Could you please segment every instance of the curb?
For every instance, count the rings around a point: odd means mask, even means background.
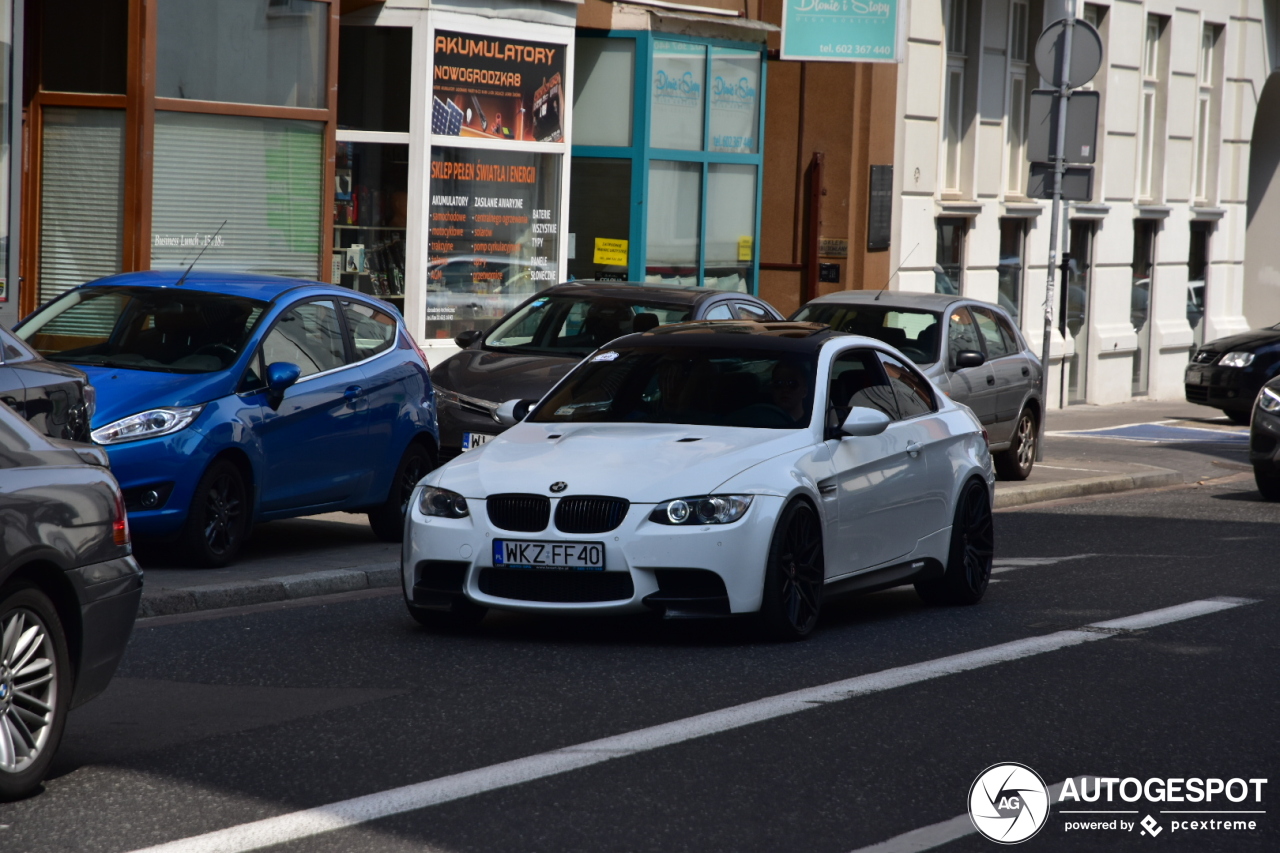
[[[401,583],[399,563],[381,563],[353,569],[340,569],[281,576],[240,582],[208,585],[179,589],[160,589],[153,592],[144,592],[139,603],[137,618],[172,615],[334,594],[370,588],[396,587]]]
[[[1011,486],[1002,489],[997,485],[993,508],[1001,509],[1060,499],[1113,493],[1183,484],[1186,480],[1183,473],[1166,469],[1157,469],[1149,472],[1104,476],[1054,483]]]

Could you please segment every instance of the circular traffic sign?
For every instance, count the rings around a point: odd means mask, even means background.
[[[1096,29],[1084,20],[1076,19],[1072,39],[1071,60],[1067,84],[1069,88],[1076,88],[1089,82],[1100,68],[1102,57],[1102,41]],[[1060,58],[1065,46],[1066,23],[1063,18],[1048,25],[1037,40],[1034,57],[1036,67],[1041,77],[1050,81],[1055,88],[1062,85],[1061,65]]]

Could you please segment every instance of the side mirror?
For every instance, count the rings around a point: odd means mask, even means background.
[[[521,422],[528,414],[531,407],[535,401],[517,399],[513,399],[500,404],[495,411],[493,416],[495,421],[504,426],[509,427]]]
[[[962,350],[957,353],[955,357],[955,363],[956,369],[960,369],[978,367],[985,363],[985,356],[982,352],[971,350]]]
[[[277,408],[282,400],[285,391],[299,379],[301,371],[300,367],[294,363],[284,362],[275,362],[268,365],[266,372],[266,380],[269,403],[272,409]]]
[[[846,435],[862,437],[878,435],[884,431],[891,422],[890,416],[879,410],[866,407],[853,407],[839,430]]]
[[[455,344],[462,349],[466,349],[482,338],[484,333],[477,329],[471,329],[459,333],[454,339]]]

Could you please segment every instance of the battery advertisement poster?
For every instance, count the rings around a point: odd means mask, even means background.
[[[481,36],[437,30],[435,35],[432,116],[432,134],[520,142],[562,142],[563,136],[565,46]]]

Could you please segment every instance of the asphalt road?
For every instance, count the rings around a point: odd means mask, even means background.
[[[476,633],[436,636],[415,627],[397,594],[256,607],[228,616],[195,615],[140,622],[116,681],[106,695],[72,714],[54,775],[39,796],[0,807],[0,848],[6,851],[129,851],[281,816],[248,842],[295,838],[271,849],[294,851],[859,851],[990,850],[998,846],[966,830],[969,787],[984,768],[1001,761],[1022,762],[1052,784],[1073,776],[1267,778],[1260,803],[1112,803],[1131,822],[1152,814],[1162,827],[1157,838],[1116,830],[1067,832],[1059,804],[1025,850],[1280,850],[1280,677],[1279,505],[1263,503],[1246,477],[1204,485],[999,512],[996,582],[980,606],[958,609],[925,607],[909,589],[829,602],[818,632],[803,644],[763,643],[739,622],[662,623],[644,618],[558,621],[492,613]],[[1168,808],[1256,810],[1254,831],[1174,831]],[[1131,630],[1080,627],[1224,596],[1206,612],[1165,614],[1165,624]],[[327,814],[357,815],[353,825],[307,837],[301,811],[371,795]],[[380,793],[441,778],[437,785],[399,792],[408,804],[437,803],[360,823],[360,818],[406,808]],[[582,750],[555,750],[664,725],[661,729]],[[849,679],[843,687],[770,702],[760,700]]]

